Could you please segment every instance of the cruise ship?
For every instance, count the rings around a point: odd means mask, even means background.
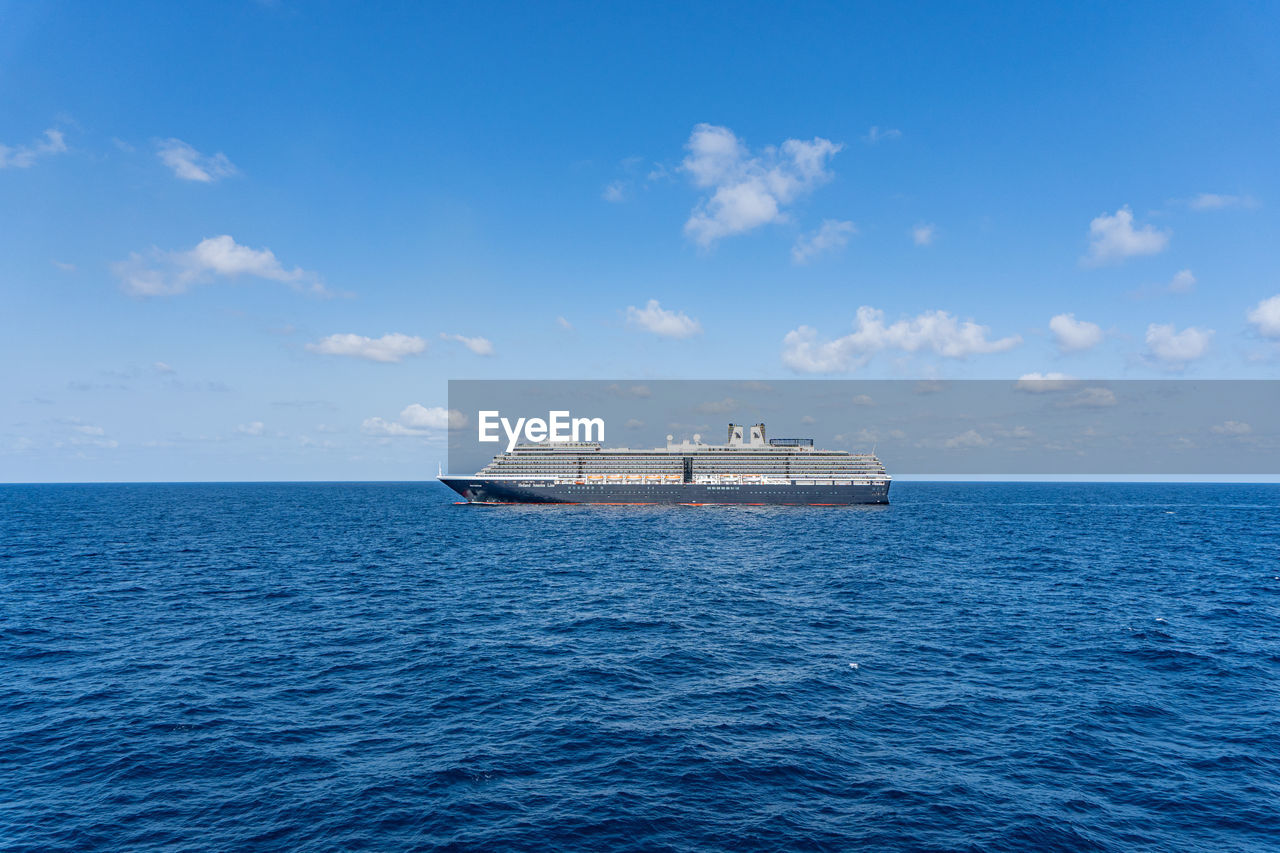
[[[890,478],[876,455],[814,449],[813,439],[787,438],[767,439],[764,423],[752,426],[745,440],[743,425],[730,424],[725,445],[704,444],[699,436],[677,443],[668,435],[665,449],[607,449],[597,442],[523,443],[497,456],[478,473],[468,476],[440,476],[440,480],[472,504],[527,503],[800,505],[826,506],[888,503]]]

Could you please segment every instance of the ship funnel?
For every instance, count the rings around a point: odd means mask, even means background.
[[[754,447],[759,446],[764,446],[767,444],[765,434],[765,425],[761,423],[751,426],[750,439],[750,445]]]
[[[743,443],[743,426],[730,423],[728,427],[728,446],[741,446]]]

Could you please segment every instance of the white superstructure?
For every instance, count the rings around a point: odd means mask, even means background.
[[[606,449],[596,442],[523,443],[491,460],[476,476],[493,479],[549,481],[558,484],[671,484],[856,485],[887,484],[890,478],[876,455],[814,449],[811,439],[767,439],[764,424],[753,425],[745,435],[743,425],[730,424],[725,445],[704,444],[696,434],[692,441],[675,442],[670,435],[665,448],[642,449],[620,448]]]

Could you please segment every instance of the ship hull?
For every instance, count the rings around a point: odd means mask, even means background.
[[[598,484],[525,483],[477,477],[458,477],[446,476],[439,479],[470,503],[489,504],[620,504],[637,505],[656,504],[679,505],[844,505],[888,504],[889,483],[842,485],[800,485],[756,484],[725,485],[685,484]]]

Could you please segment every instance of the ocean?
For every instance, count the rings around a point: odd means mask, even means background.
[[[846,850],[1280,850],[1280,485],[954,484],[896,482],[889,507],[459,507],[439,484],[0,485],[0,848],[9,851],[92,850]]]

